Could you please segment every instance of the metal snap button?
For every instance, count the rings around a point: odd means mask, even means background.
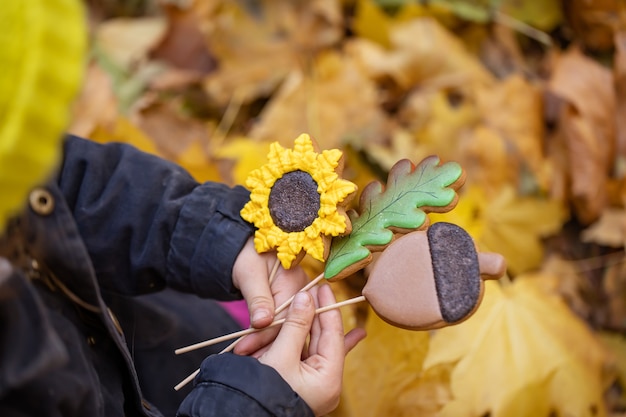
[[[54,209],[55,203],[52,194],[48,191],[42,188],[37,188],[32,191],[29,196],[29,202],[31,207],[35,213],[42,215],[49,215]]]

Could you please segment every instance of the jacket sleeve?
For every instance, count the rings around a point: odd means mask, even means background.
[[[232,268],[237,255],[254,229],[240,217],[239,212],[249,197],[249,192],[242,187],[229,188],[225,184],[209,182],[200,185],[183,169],[177,165],[124,144],[99,144],[73,136],[67,136],[64,147],[64,159],[58,178],[58,182],[89,252],[99,281],[103,288],[130,295],[155,291],[167,285],[180,290],[223,300],[238,298],[242,295],[232,284]]]
[[[194,388],[181,404],[177,417],[219,417],[223,416],[238,417],[314,417],[313,412],[300,396],[299,397],[274,369],[261,363],[254,358],[227,353],[209,356],[203,362],[198,375],[195,379],[195,384]]]

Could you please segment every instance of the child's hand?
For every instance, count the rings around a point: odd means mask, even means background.
[[[298,293],[288,311],[286,320],[274,342],[254,354],[261,362],[274,368],[305,401],[317,416],[325,415],[336,408],[339,402],[341,390],[345,355],[361,340],[365,337],[364,329],[355,329],[344,336],[340,310],[331,310],[315,316],[315,300],[319,300],[319,306],[331,305],[336,301],[328,284],[311,289],[310,293],[304,292]],[[306,344],[308,335],[310,335],[308,346]]]
[[[242,293],[246,301],[250,314],[250,320],[252,327],[261,328],[270,324],[274,319],[274,309],[287,300],[308,283],[308,278],[303,270],[298,266],[285,270],[280,266],[270,287],[269,276],[276,260],[275,254],[270,253],[258,254],[254,247],[253,239],[251,236],[238,256],[233,267],[233,283]],[[263,333],[272,334],[271,330]],[[256,348],[262,346],[262,342]],[[272,336],[265,336],[264,339]],[[266,343],[272,340],[268,339]]]

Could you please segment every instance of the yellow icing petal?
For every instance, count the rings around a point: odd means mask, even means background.
[[[336,204],[345,200],[347,196],[348,196],[355,192],[357,188],[355,184],[345,180],[338,180],[333,182],[331,186],[326,189],[324,195],[324,204],[331,203]]]
[[[338,166],[340,161],[342,157],[342,152],[336,148],[332,150],[325,150],[318,156],[318,160],[324,169],[330,169],[334,170]]]
[[[319,238],[314,240],[307,240],[304,247],[305,251],[311,256],[316,259],[320,261],[324,261],[324,243],[323,239]]]
[[[315,150],[313,146],[313,143],[309,135],[302,133],[294,142],[294,152],[300,155],[305,155],[308,153],[315,153]]]
[[[346,217],[336,212],[331,215],[319,219],[321,226],[327,235],[333,236],[337,236],[343,234],[346,230]]]

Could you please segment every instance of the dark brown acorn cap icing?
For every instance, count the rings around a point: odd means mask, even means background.
[[[433,224],[427,231],[436,288],[442,316],[446,322],[451,323],[459,321],[473,310],[481,295],[481,281],[479,264],[474,242],[465,230],[453,224],[440,222]]]

